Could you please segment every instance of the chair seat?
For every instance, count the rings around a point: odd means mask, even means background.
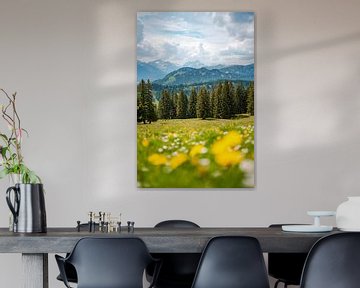
[[[105,237],[97,238],[92,237],[79,239],[73,250],[66,258],[56,255],[55,256],[60,272],[61,277],[66,287],[70,287],[65,268],[65,264],[71,264],[76,269],[78,288],[131,288],[143,288],[143,275],[146,268],[152,263],[159,262],[152,258],[144,242],[138,238],[109,238]],[[154,281],[156,281],[159,269],[159,265],[155,265],[154,276]]]
[[[192,284],[195,274],[201,255],[200,253],[155,253],[157,254],[152,254],[154,258],[162,260],[162,267],[155,285],[156,288],[190,288]]]

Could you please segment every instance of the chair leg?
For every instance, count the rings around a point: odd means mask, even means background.
[[[284,283],[284,286],[282,287],[287,288],[288,287],[287,283],[280,280],[277,280],[274,285],[274,288],[277,288],[279,284],[280,283]]]

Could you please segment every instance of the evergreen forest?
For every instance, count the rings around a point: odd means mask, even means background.
[[[137,122],[141,122],[145,124],[154,122],[159,119],[181,119],[196,118],[205,119],[209,118],[226,119],[236,118],[245,113],[250,116],[254,115],[254,81],[240,81],[236,83],[226,80],[209,85],[195,86],[184,86],[165,88],[161,90],[158,100],[155,100],[153,89],[153,85],[150,80],[146,81],[142,79],[137,86]]]

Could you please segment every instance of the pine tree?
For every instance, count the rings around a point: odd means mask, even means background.
[[[229,82],[226,81],[223,85],[223,87],[220,100],[219,114],[220,118],[225,119],[230,119],[231,117],[231,108],[232,102],[230,88]]]
[[[171,117],[171,112],[172,106],[170,94],[169,93],[166,89],[162,91],[161,97],[159,101],[158,110],[159,114],[159,118],[164,119],[170,119]]]
[[[228,82],[229,84],[229,90],[230,106],[230,118],[234,116],[236,114],[235,97],[235,88],[232,82]]]
[[[215,89],[215,94],[213,102],[213,117],[218,118],[220,118],[220,105],[221,101],[222,93],[223,86],[222,83],[219,83]]]
[[[189,101],[188,114],[189,112],[189,118],[195,118],[197,117],[196,110],[197,99],[197,95],[196,91],[194,87],[192,87],[190,96]]]
[[[247,113],[251,115],[254,115],[254,82],[251,82],[248,88],[247,89]]]
[[[141,80],[137,87],[137,121],[140,122],[146,123],[145,116],[145,88],[146,84],[144,80]]]
[[[171,96],[171,106],[170,119],[175,119],[177,117],[176,112],[177,95],[176,93],[175,93],[174,92]]]
[[[197,117],[200,118],[204,119],[208,117],[209,113],[210,106],[209,95],[208,91],[206,90],[205,86],[202,86],[198,94],[197,105]]]
[[[142,79],[139,84],[137,90],[138,90],[137,97],[137,121],[146,124],[147,122],[150,123],[157,120],[156,106],[153,102],[152,86],[149,80],[146,82]]]
[[[237,86],[236,89],[237,107],[238,112],[236,113],[243,114],[247,113],[247,91],[241,81]]]
[[[188,100],[186,95],[183,90],[180,90],[180,91],[177,98],[176,113],[177,111],[177,118],[182,119],[183,119],[187,118],[187,114]]]
[[[142,122],[142,109],[139,96],[138,95],[137,100],[137,122]],[[137,94],[139,95],[139,93]]]
[[[209,117],[215,117],[215,111],[216,99],[216,95],[215,90],[213,87],[210,93],[210,102]]]
[[[145,110],[146,120],[150,123],[157,120],[156,108],[153,102],[154,102],[152,91],[152,86],[150,80],[148,80],[145,86],[146,87],[145,92]]]

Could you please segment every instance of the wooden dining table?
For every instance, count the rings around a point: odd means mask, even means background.
[[[0,253],[22,253],[23,288],[48,288],[48,253],[66,253],[71,251],[77,241],[84,237],[139,237],[145,242],[148,248],[151,253],[201,253],[209,239],[216,236],[231,235],[251,236],[257,238],[264,253],[272,252],[285,253],[291,252],[296,253],[308,252],[314,243],[320,238],[333,233],[338,233],[337,230],[325,233],[305,233],[283,232],[280,227],[269,228],[261,227],[235,227],[213,228],[137,228],[129,232],[126,226],[119,232],[115,232],[107,233],[98,231],[94,232],[90,232],[86,229],[78,232],[76,228],[48,228],[47,233],[31,233],[25,234],[9,232],[7,228],[0,228]]]

